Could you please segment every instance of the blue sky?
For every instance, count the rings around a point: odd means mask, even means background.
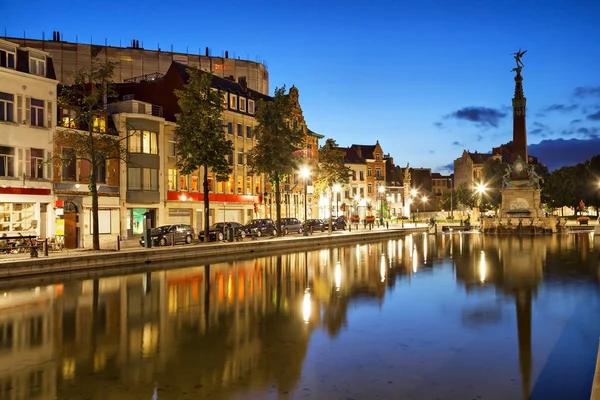
[[[172,44],[175,51],[210,47],[215,55],[228,50],[230,55],[254,60],[258,57],[267,61],[271,87],[296,84],[309,128],[337,141],[340,146],[380,142],[385,152],[390,153],[398,164],[439,170],[460,156],[463,150],[485,152],[512,139],[511,100],[514,88],[512,54],[520,48],[529,50],[523,58],[524,91],[528,101],[528,140],[531,152],[552,168],[582,161],[600,151],[600,0],[559,1],[555,0],[449,1],[314,1],[310,0],[202,2],[188,0],[169,3],[150,0],[143,2],[105,1],[101,3],[73,1],[64,2],[0,0],[0,29],[6,29],[7,35],[40,38],[44,30],[49,38],[53,30],[60,30],[66,41],[91,41],[116,45],[138,39],[147,48],[167,48]]]

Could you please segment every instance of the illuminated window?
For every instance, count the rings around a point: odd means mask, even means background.
[[[142,152],[146,154],[158,154],[157,143],[157,132],[143,131],[142,140]]]
[[[239,194],[243,194],[243,177],[239,176],[237,178],[237,193]]]
[[[188,191],[188,176],[186,175],[179,175],[179,190],[182,191]]]
[[[251,186],[252,188],[252,179],[251,177],[247,177],[246,180],[246,193],[247,195],[251,195],[252,193]]]
[[[129,151],[129,152],[134,153],[139,153],[141,149],[141,135],[139,131],[129,131],[128,141]]]
[[[94,132],[105,133],[106,131],[106,116],[94,116],[93,119],[93,130]]]
[[[233,94],[230,94],[230,108],[234,110],[237,110],[237,96]]]
[[[197,175],[192,175],[191,178],[191,191],[197,192],[199,189],[199,179]]]
[[[11,202],[4,203],[0,202],[0,231],[23,231],[36,230],[33,227],[33,223],[35,219],[36,203],[9,203]],[[1,330],[0,332],[0,340],[1,338]]]
[[[245,112],[246,110],[246,99],[241,97],[239,99],[239,109],[241,112]]]
[[[248,100],[248,113],[250,114],[254,114],[255,112],[255,104],[254,100]]]
[[[69,128],[76,128],[76,121],[75,123],[76,114],[75,110],[63,109],[61,111],[61,119],[62,123],[60,124],[64,127]]]
[[[168,169],[168,191],[176,191],[177,189],[177,170],[175,169]]]
[[[228,104],[228,93],[223,93],[222,96],[222,104],[224,108],[227,108]]]

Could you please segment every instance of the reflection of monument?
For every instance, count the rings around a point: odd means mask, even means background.
[[[523,91],[521,71],[524,66],[521,58],[527,52],[520,50],[514,54],[517,66],[511,70],[516,73],[514,97],[512,101],[513,113],[513,136],[511,157],[505,173],[502,179],[502,203],[499,217],[492,219],[485,219],[483,225],[483,231],[488,233],[505,232],[543,232],[552,231],[555,227],[556,222],[554,218],[547,218],[541,204],[540,177],[535,170],[535,165],[529,164],[529,159],[527,149],[526,122],[526,100]]]

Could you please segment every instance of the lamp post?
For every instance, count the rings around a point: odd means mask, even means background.
[[[379,191],[380,205],[380,225],[383,225],[383,203],[385,188],[384,186],[379,186],[378,191]]]
[[[304,221],[306,224],[307,216],[307,182],[309,175],[310,177],[310,172],[308,168],[304,166],[301,170],[301,175],[304,181]],[[303,236],[308,236],[308,232],[305,226],[303,229]]]

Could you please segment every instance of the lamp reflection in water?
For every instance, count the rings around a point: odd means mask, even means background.
[[[482,249],[480,257],[479,271],[480,279],[481,283],[484,283],[486,278],[487,271],[487,267],[485,257],[485,253]]]
[[[385,255],[382,254],[381,256],[380,265],[380,270],[381,282],[385,282],[386,272],[386,266]]]
[[[304,322],[307,323],[309,322],[311,311],[311,297],[310,293],[308,289],[306,289],[304,295],[302,309]]]
[[[334,278],[336,287],[336,291],[337,289],[339,292],[341,285],[341,265],[339,261],[336,264],[334,271]]]
[[[412,255],[413,271],[415,273],[416,273],[418,269],[418,256],[417,252],[416,243],[413,249]]]
[[[423,235],[423,248],[424,264],[428,263],[427,262],[428,245],[427,238],[427,233],[424,232]]]

